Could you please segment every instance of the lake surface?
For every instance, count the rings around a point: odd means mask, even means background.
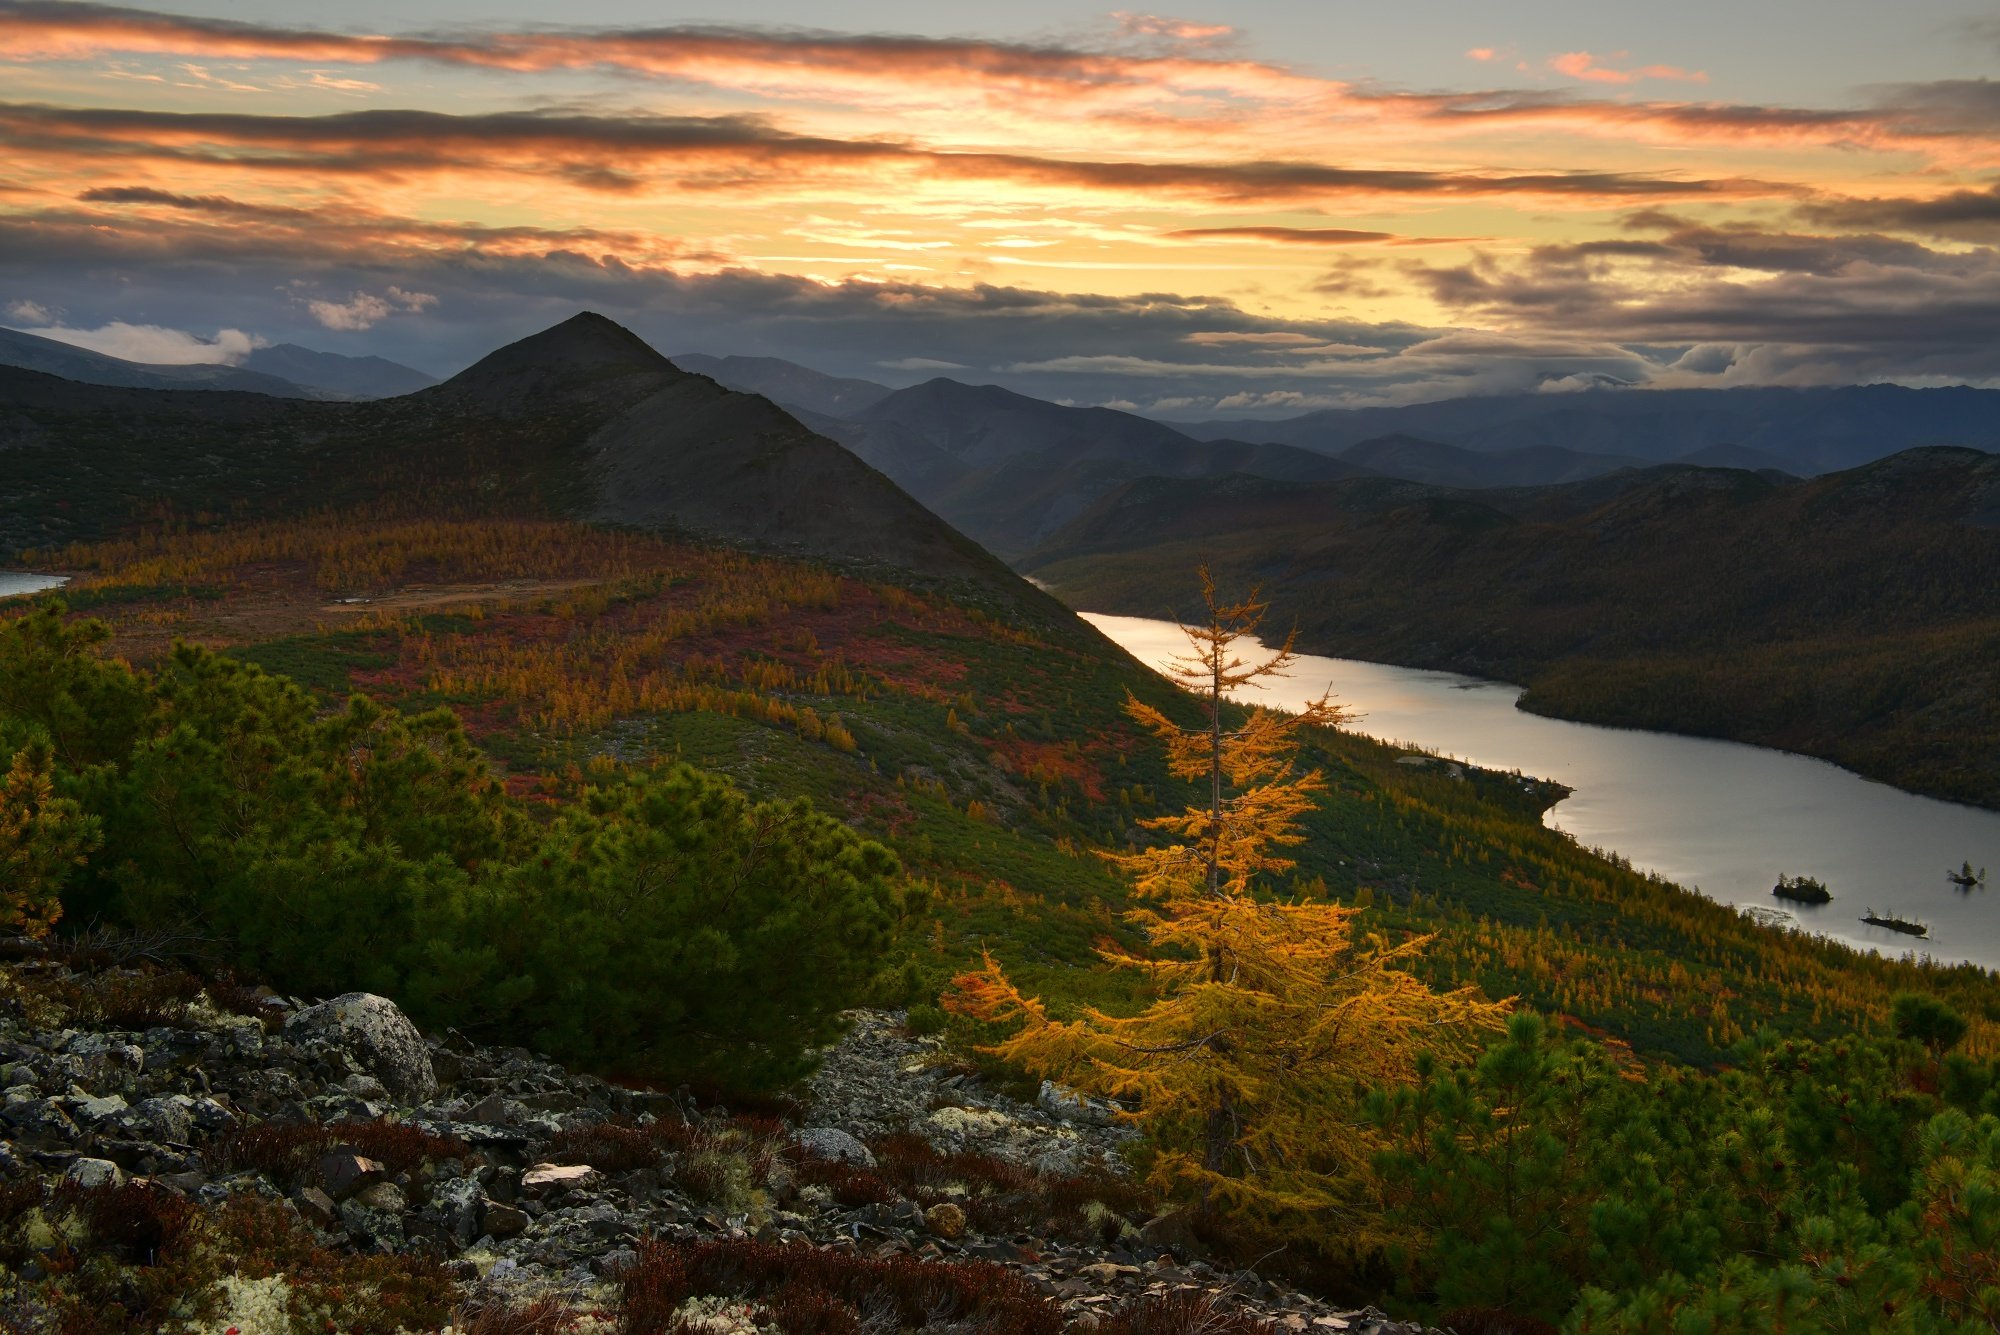
[[[0,571],[0,599],[25,594],[36,593],[58,587],[67,582],[67,577],[50,575]]]
[[[1824,761],[1744,744],[1553,720],[1516,710],[1520,687],[1452,674],[1305,655],[1291,678],[1256,696],[1260,703],[1292,708],[1330,686],[1338,699],[1366,715],[1353,730],[1496,769],[1552,779],[1575,790],[1544,817],[1546,824],[1722,902],[1788,912],[1807,930],[1892,955],[1909,951],[2000,969],[2000,814],[1922,797],[1862,778]],[[1085,618],[1142,661],[1156,666],[1188,645],[1173,623],[1093,614]],[[1834,893],[1830,905],[1789,905],[1769,893],[1779,874],[1816,876]],[[1870,908],[1929,923],[1932,935],[1925,941],[1857,921]],[[1992,869],[1992,889],[1958,890],[1944,875],[1963,861]]]

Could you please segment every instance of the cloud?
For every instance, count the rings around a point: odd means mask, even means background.
[[[884,369],[916,372],[961,370],[970,369],[967,364],[934,358],[912,356],[889,360],[877,364]]]
[[[360,331],[369,329],[392,314],[398,312],[421,312],[437,305],[439,299],[433,294],[406,291],[392,285],[382,297],[359,291],[347,302],[336,302],[320,299],[309,300],[306,305],[316,320],[327,329],[339,331]]]
[[[1995,373],[1987,350],[2000,338],[2000,249],[1940,250],[1876,233],[1806,234],[1747,226],[1711,227],[1666,215],[1642,215],[1637,229],[1662,235],[1542,247],[1518,257],[1483,255],[1466,264],[1422,269],[1416,274],[1454,319],[1542,332],[1548,337],[1595,338],[1657,346],[1680,344],[1699,349],[1659,366],[1646,383],[1807,384],[1878,380],[1990,383]]]
[[[10,302],[5,308],[4,315],[14,325],[52,325],[57,317],[50,308],[32,300],[21,299]]]
[[[1487,47],[1476,47],[1468,50],[1464,53],[1466,58],[1480,62],[1490,62],[1496,60],[1499,54],[1495,48]]]
[[[1320,341],[1310,334],[1293,331],[1200,331],[1184,336],[1184,342],[1201,346],[1249,345],[1287,347],[1316,344]]]
[[[1400,239],[1396,233],[1328,228],[1302,228],[1271,226],[1237,226],[1181,229],[1164,233],[1166,238],[1184,240],[1252,240],[1305,245],[1347,245],[1380,243]]]
[[[1903,198],[1867,198],[1816,202],[1800,206],[1798,212],[1803,219],[1824,225],[1897,229],[1944,237],[2000,239],[2000,183],[1984,189],[1958,189],[1927,196]]]
[[[1605,59],[1623,61],[1629,53],[1620,52],[1608,57],[1600,57],[1587,51],[1575,51],[1552,56],[1548,63],[1551,69],[1583,82],[1619,85],[1627,85],[1650,79],[1702,83],[1709,81],[1706,73],[1657,64],[1633,68],[1618,68],[1604,64]]]
[[[792,133],[752,115],[613,117],[549,113],[449,114],[425,111],[381,110],[310,116],[57,107],[0,102],[0,130],[17,162],[66,173],[147,164],[182,174],[195,168],[324,190],[329,179],[407,183],[438,177],[554,180],[590,196],[845,190],[871,202],[904,182],[1028,187],[1068,194],[1080,191],[1148,200],[1177,199],[1225,203],[1329,203],[1364,198],[1514,199],[1590,207],[1650,200],[1793,198],[1805,193],[1797,185],[1744,178],[1592,170],[1515,172],[1358,167],[1299,160],[1204,162],[1068,159],[1021,153],[950,151],[901,140],[836,138]]]
[[[1233,35],[1226,27],[1138,14],[1123,14],[1117,33],[1165,45],[1136,50],[1085,43],[1030,43],[717,25],[360,35],[53,0],[0,0],[0,49],[13,61],[76,60],[115,54],[300,65],[295,74],[241,76],[276,92],[303,86],[370,92],[366,81],[327,67],[413,62],[524,75],[601,71],[789,103],[938,113],[944,132],[965,134],[970,108],[1054,127],[1092,119],[1148,142],[1213,142],[1216,131],[1233,131],[1253,145],[1290,126],[1311,135],[1337,127],[1344,140],[1371,126],[1399,136],[1416,124],[1443,131],[1541,121],[1580,133],[1668,142],[1738,140],[1903,149],[1949,156],[1969,151],[1992,159],[1994,123],[1961,116],[1982,80],[1885,90],[1877,106],[1825,109],[1575,99],[1543,89],[1411,94],[1303,73],[1277,63],[1236,58],[1213,49]],[[1589,87],[1626,87],[1643,79],[1702,83],[1705,73],[1662,64],[1627,67],[1585,50],[1554,56],[1553,65]],[[1497,61],[1505,52],[1477,46],[1468,55]]]
[[[114,321],[93,329],[70,328],[58,325],[26,328],[25,332],[130,361],[155,365],[236,364],[267,341],[237,329],[221,329],[211,338],[203,338],[188,331],[156,325],[138,325]],[[20,306],[42,309],[34,303],[15,303]]]
[[[1129,11],[1114,11],[1111,16],[1123,33],[1130,36],[1153,38],[1167,38],[1177,42],[1200,44],[1212,44],[1234,37],[1238,31],[1230,25],[1201,23]]]

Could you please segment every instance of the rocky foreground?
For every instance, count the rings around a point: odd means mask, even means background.
[[[1048,1085],[1035,1106],[1002,1095],[944,1059],[939,1040],[908,1035],[896,1014],[865,1011],[825,1058],[798,1115],[748,1116],[571,1072],[532,1052],[422,1036],[387,999],[357,993],[316,1004],[216,987],[133,960],[63,958],[14,942],[0,988],[0,1331],[393,1332],[452,1329],[479,1335],[597,1330],[844,1335],[909,1328],[1059,1335],[1064,1332],[1419,1335],[1372,1310],[1340,1311],[1250,1273],[1213,1268],[1174,1216],[1151,1217],[1118,1156],[1129,1133],[1101,1106]]]

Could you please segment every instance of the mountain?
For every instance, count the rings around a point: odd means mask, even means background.
[[[1951,445],[1990,450],[2000,448],[2000,391],[1957,387],[1912,389],[1890,384],[1828,388],[1745,388],[1722,390],[1616,390],[1465,398],[1397,407],[1325,410],[1273,422],[1233,421],[1174,425],[1197,439],[1229,438],[1289,444],[1335,455],[1365,440],[1399,434],[1487,453],[1552,444],[1583,453],[1629,456],[1652,462],[1670,462],[1718,445],[1760,450],[1786,471],[1805,476],[1851,467],[1916,446]]]
[[[1265,583],[1277,624],[1298,624],[1301,647],[1321,653],[1464,672],[1526,684],[1523,707],[1585,721],[1721,736],[1817,755],[1904,787],[2000,808],[2000,455],[1933,446],[1802,482],[1779,473],[1668,465],[1546,487],[1466,491],[1376,477],[1307,485],[1248,478],[1136,480],[1106,498],[1020,563],[1076,607],[1148,615],[1184,589],[1187,571],[1207,560],[1225,585]]]
[[[1433,485],[1471,489],[1532,486],[1580,480],[1623,469],[1646,466],[1644,461],[1625,456],[1586,454],[1553,445],[1537,446],[1487,453],[1396,434],[1360,442],[1340,452],[1338,458],[1375,473]]]
[[[219,364],[139,364],[59,341],[0,327],[0,366],[18,367],[84,383],[131,388],[233,390],[291,398],[328,397],[274,373]]]
[[[292,398],[323,399],[373,399],[409,393],[437,384],[434,377],[379,357],[353,357],[284,344],[256,349],[239,364],[141,364],[17,330],[0,328],[0,364],[44,373],[79,382],[127,388],[229,390]]]
[[[273,376],[338,397],[354,399],[386,398],[414,392],[438,384],[436,378],[413,368],[375,356],[356,357],[309,349],[295,344],[286,343],[259,348],[250,353],[241,364],[244,369]]]
[[[1356,467],[1291,447],[1228,441],[1200,442],[1148,419],[1110,409],[1069,407],[1035,399],[995,386],[974,386],[940,378],[892,393],[846,419],[807,414],[806,420],[896,481],[955,526],[1004,558],[1023,554],[1112,489],[1140,476],[1200,477],[1240,472],[1284,480],[1325,480],[1357,474]]]
[[[0,371],[0,549],[44,548],[111,533],[140,515],[255,517],[356,505],[412,511],[566,516],[677,530],[841,560],[886,564],[930,577],[971,579],[1014,595],[1024,588],[1006,569],[847,451],[810,431],[763,398],[736,393],[675,367],[628,330],[588,312],[497,351],[445,383],[413,394],[363,403],[318,402],[243,394],[87,385],[28,370]]]
[[[841,417],[862,411],[893,392],[888,387],[864,379],[836,377],[778,358],[688,353],[670,358],[681,369],[705,375],[726,387],[740,392],[761,394],[787,409]]]

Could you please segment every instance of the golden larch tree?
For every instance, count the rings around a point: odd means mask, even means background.
[[[1373,1148],[1358,1106],[1366,1088],[1410,1080],[1421,1052],[1469,1052],[1499,1023],[1507,1006],[1482,999],[1473,988],[1437,993],[1404,969],[1430,939],[1357,938],[1358,908],[1259,897],[1259,881],[1295,865],[1284,851],[1304,841],[1298,826],[1326,787],[1323,774],[1296,768],[1302,729],[1348,723],[1354,716],[1326,693],[1295,713],[1239,704],[1229,697],[1290,672],[1298,660],[1290,637],[1274,651],[1254,639],[1268,606],[1256,596],[1224,602],[1207,568],[1200,572],[1206,617],[1184,627],[1191,651],[1172,660],[1167,675],[1201,702],[1200,725],[1185,728],[1159,709],[1128,696],[1127,713],[1162,740],[1171,773],[1201,787],[1201,801],[1141,823],[1168,841],[1134,853],[1106,855],[1133,874],[1142,901],[1128,915],[1148,941],[1145,954],[1105,950],[1109,965],[1142,973],[1153,1001],[1136,1015],[1116,1016],[1091,1008],[1065,1021],[1019,990],[993,960],[956,979],[945,1004],[961,1014],[1013,1027],[992,1052],[1037,1074],[1124,1102],[1152,1139],[1154,1185],[1255,1220],[1296,1213],[1323,1216],[1360,1197]]]

